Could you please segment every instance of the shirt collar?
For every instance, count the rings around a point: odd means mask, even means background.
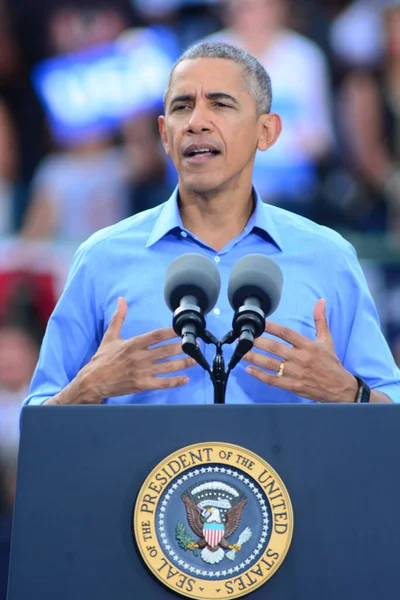
[[[149,247],[153,245],[173,230],[179,229],[184,230],[184,228],[179,211],[178,204],[178,188],[177,186],[168,200],[164,205],[147,240],[146,247]]]
[[[173,193],[163,207],[147,240],[146,247],[149,247],[153,245],[169,233],[175,230],[184,230],[184,228],[178,206],[178,187],[176,187]],[[255,209],[248,223],[247,227],[250,231],[256,229],[279,249],[282,250],[282,243],[280,235],[269,206],[263,202],[257,190],[253,187],[253,191],[255,198]]]
[[[253,192],[255,200],[255,209],[248,222],[249,232],[256,228],[262,236],[268,241],[273,243],[279,250],[283,251],[283,246],[281,236],[273,216],[273,209],[267,204],[263,202],[260,195],[257,190],[253,187]]]

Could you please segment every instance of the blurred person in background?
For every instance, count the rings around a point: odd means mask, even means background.
[[[7,455],[17,453],[19,438],[19,419],[21,403],[27,394],[29,386],[38,358],[40,341],[33,331],[35,327],[23,323],[11,322],[3,324],[0,328],[0,453]]]
[[[400,235],[400,2],[397,2],[384,11],[385,39],[385,57],[380,69],[359,69],[352,71],[344,81],[341,96],[341,124],[342,132],[351,161],[353,172],[359,183],[355,192],[359,223],[364,229],[384,231],[388,229]]]
[[[98,135],[79,141],[74,145],[57,153],[52,153],[45,157],[39,165],[32,180],[30,202],[21,231],[22,236],[31,239],[45,239],[82,240],[99,229],[112,224],[128,216],[128,181],[131,169],[126,154],[122,148],[113,145],[111,137],[104,135]]]
[[[318,187],[319,166],[329,160],[333,147],[333,138],[330,108],[331,103],[329,77],[325,56],[316,44],[304,36],[287,27],[289,6],[287,0],[227,0],[225,14],[228,27],[210,37],[210,41],[221,41],[241,47],[253,54],[269,72],[274,85],[273,110],[281,115],[283,128],[280,140],[268,153],[257,153],[254,172],[254,182],[264,201],[278,205],[309,217],[313,217],[313,207]]]
[[[39,303],[44,299],[40,296],[42,292],[36,284],[34,277],[27,275],[21,275],[12,281],[8,294],[2,298],[0,329],[0,453],[11,454],[16,453],[18,446],[20,405],[27,392],[38,358],[39,348],[43,337],[46,324],[46,320],[41,313],[42,308]],[[52,296],[49,301],[55,301]]]
[[[0,600],[5,600],[7,583],[11,533],[12,515],[15,495],[19,436],[20,407],[22,400],[25,396],[39,356],[39,350],[46,323],[41,319],[35,297],[35,288],[27,278],[24,282],[20,278],[20,284],[14,287],[14,293],[8,296],[8,301],[0,305],[0,383]]]
[[[15,132],[6,105],[0,97],[0,235],[9,234],[13,227],[13,205],[12,207],[14,187],[16,181],[17,173],[18,156],[16,138]]]
[[[177,183],[176,173],[172,162],[167,159],[158,131],[157,116],[154,111],[147,111],[133,118],[124,120],[121,126],[121,135],[128,164],[128,179],[130,183],[129,202],[129,214],[131,215],[157,206],[162,198],[169,197]]]
[[[385,49],[385,33],[382,18],[382,11],[388,6],[393,4],[393,0],[335,0],[339,5],[343,4],[342,8],[332,20],[328,33],[330,46],[335,61],[339,63],[343,69],[348,69],[361,67],[366,68],[374,68],[378,67],[384,55]]]

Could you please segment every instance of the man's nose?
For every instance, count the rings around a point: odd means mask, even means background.
[[[210,118],[209,112],[206,107],[198,105],[193,108],[185,128],[185,132],[195,134],[212,130],[212,124]]]

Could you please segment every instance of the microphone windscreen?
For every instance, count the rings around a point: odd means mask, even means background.
[[[266,317],[273,313],[276,309],[280,301],[283,283],[283,278],[281,270],[276,262],[264,255],[260,254],[250,254],[239,259],[235,264],[232,270],[228,286],[228,296],[230,304],[235,311],[239,309],[244,303],[245,299],[251,296],[257,296],[261,302],[261,307]]]
[[[164,294],[165,302],[173,313],[179,306],[181,299],[185,296],[192,295],[197,298],[199,306],[205,314],[209,313],[215,305],[219,295],[221,283],[220,275],[216,266],[211,260],[204,256],[196,253],[187,253],[175,259],[168,268],[165,279]]]

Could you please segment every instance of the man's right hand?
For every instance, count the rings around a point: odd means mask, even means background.
[[[176,339],[176,334],[172,328],[163,328],[125,340],[121,338],[120,332],[127,313],[127,304],[123,298],[119,298],[117,309],[97,351],[91,360],[78,374],[74,381],[53,399],[49,399],[45,404],[101,404],[104,398],[132,394],[148,390],[164,389],[177,387],[186,384],[190,380],[187,376],[157,377],[159,375],[171,374],[193,366],[197,364],[191,357],[182,357],[170,360],[165,360],[183,353],[180,340],[168,344],[156,345],[169,340]]]

